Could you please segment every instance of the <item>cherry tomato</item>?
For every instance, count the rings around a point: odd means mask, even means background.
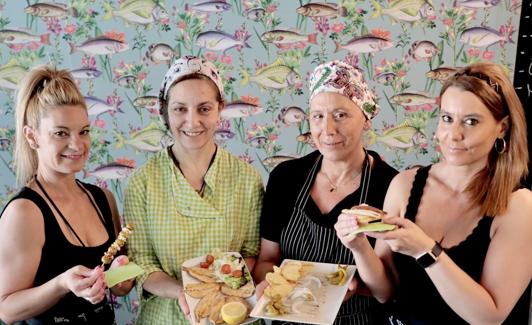
[[[231,272],[231,266],[229,264],[225,264],[221,266],[221,272],[224,274],[230,274]]]
[[[232,271],[232,276],[236,278],[238,278],[242,276],[243,274],[241,270],[236,270]]]
[[[200,265],[201,268],[209,268],[210,264],[206,262],[201,262]]]
[[[206,257],[206,261],[208,264],[212,264],[214,261],[214,256],[210,255],[207,255]]]

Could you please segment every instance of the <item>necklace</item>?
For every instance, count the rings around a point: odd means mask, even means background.
[[[362,186],[362,190],[366,190],[366,196],[367,194],[366,182],[366,178],[368,175],[369,159],[367,151],[365,151],[365,155],[362,167],[358,172],[353,179],[353,181],[355,180],[362,175],[363,171],[364,173],[364,177]],[[329,192],[335,192],[342,183],[334,184],[328,175],[328,174],[323,171],[322,171],[330,186]]]
[[[204,191],[206,186],[205,177],[210,168],[214,161],[216,156],[218,147],[216,145],[215,147],[215,151],[212,156],[208,166],[207,169],[203,175],[202,179],[202,183],[200,189],[193,189],[202,197],[203,197]],[[184,177],[186,178],[185,175],[180,167],[180,165],[171,148],[173,147],[169,146],[167,150],[172,159],[172,160],[183,176]]]
[[[322,172],[323,174],[326,178],[330,186],[329,192],[335,192],[342,183],[340,181],[338,184],[334,184],[328,175],[323,170]],[[359,170],[353,179],[353,181],[355,180],[361,175],[362,171],[363,170]]]

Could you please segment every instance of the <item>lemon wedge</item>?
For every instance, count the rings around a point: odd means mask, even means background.
[[[247,310],[246,306],[242,303],[237,301],[235,301],[224,304],[221,309],[221,314],[222,318],[227,324],[232,325],[236,325],[242,323],[247,317]]]

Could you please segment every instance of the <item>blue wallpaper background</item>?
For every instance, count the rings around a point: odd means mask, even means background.
[[[267,180],[268,172],[280,161],[304,155],[314,150],[308,139],[308,125],[305,115],[308,108],[307,76],[318,63],[334,59],[342,59],[364,70],[366,78],[380,98],[381,110],[367,136],[368,147],[379,152],[388,163],[401,170],[413,164],[428,164],[438,159],[438,149],[432,140],[437,121],[438,95],[441,83],[455,68],[484,59],[504,65],[513,74],[521,1],[507,0],[406,0],[336,1],[332,3],[286,0],[178,1],[134,0],[75,0],[47,3],[35,1],[0,0],[0,206],[4,205],[17,190],[11,161],[14,142],[14,89],[27,70],[35,65],[45,63],[72,70],[87,101],[92,124],[92,147],[91,156],[80,178],[111,189],[121,205],[128,175],[151,155],[172,141],[159,120],[156,96],[163,76],[172,58],[188,54],[203,55],[217,66],[224,77],[225,97],[229,104],[222,114],[223,120],[216,134],[216,142],[255,166]],[[129,297],[115,299],[120,324],[132,324],[138,304],[134,291]]]

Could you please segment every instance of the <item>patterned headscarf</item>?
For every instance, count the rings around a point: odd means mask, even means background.
[[[376,116],[380,109],[375,95],[373,91],[369,89],[361,71],[342,61],[336,60],[322,64],[315,68],[309,79],[310,93],[310,102],[316,94],[324,92],[334,92],[345,96],[354,102],[362,111],[369,121]]]
[[[166,73],[160,88],[159,99],[160,107],[162,107],[162,101],[166,101],[168,98],[168,93],[170,88],[176,80],[184,76],[195,73],[204,75],[213,81],[217,87],[222,97],[223,97],[224,91],[222,80],[214,64],[204,59],[193,56],[184,56],[174,61],[172,65]]]

